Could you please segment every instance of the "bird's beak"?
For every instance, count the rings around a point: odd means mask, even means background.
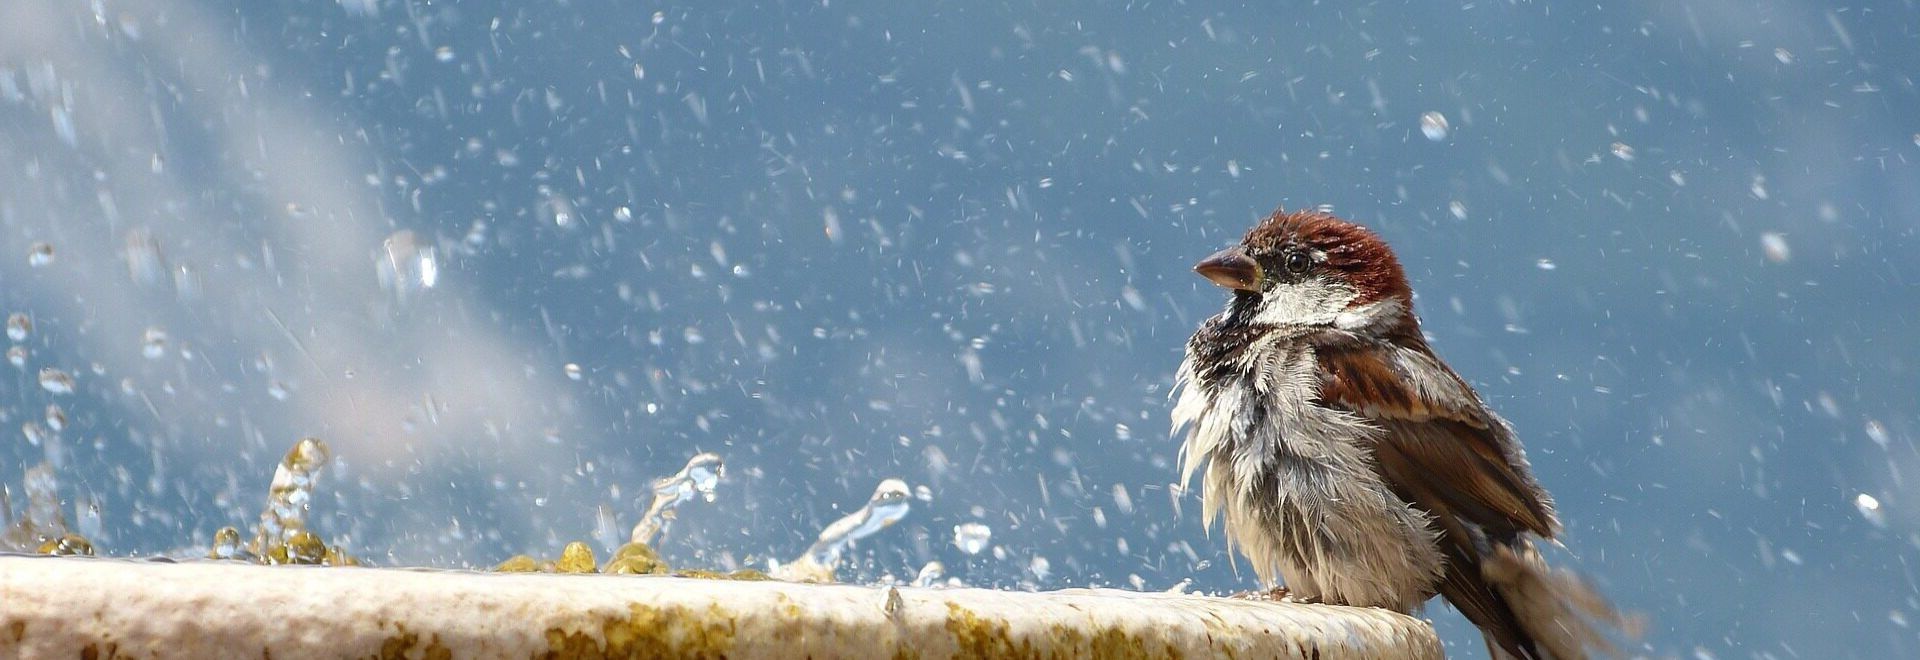
[[[1248,255],[1242,246],[1233,246],[1215,253],[1198,262],[1194,267],[1194,271],[1221,287],[1230,289],[1253,292],[1258,292],[1262,274],[1262,270],[1258,263]]]

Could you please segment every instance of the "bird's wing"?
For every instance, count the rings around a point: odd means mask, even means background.
[[[1559,531],[1550,498],[1536,483],[1509,426],[1484,406],[1473,389],[1427,350],[1392,344],[1363,344],[1342,342],[1318,347],[1321,403],[1357,414],[1380,427],[1376,449],[1380,468],[1389,485],[1405,493],[1417,493],[1502,541],[1523,530],[1551,539]]]
[[[1440,533],[1441,550],[1449,566],[1436,590],[1482,630],[1495,657],[1542,658],[1538,643],[1507,597],[1483,576],[1482,565],[1496,546],[1528,545],[1518,534],[1524,530],[1550,539],[1559,530],[1548,494],[1536,484],[1509,426],[1481,403],[1475,391],[1421,345],[1417,349],[1400,345],[1332,341],[1317,347],[1321,403],[1363,417],[1379,429],[1374,450],[1376,466],[1387,485],[1408,503],[1426,512]]]

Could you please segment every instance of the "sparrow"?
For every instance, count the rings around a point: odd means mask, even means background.
[[[1608,627],[1626,629],[1630,623],[1571,572],[1547,566],[1534,541],[1551,542],[1562,532],[1550,495],[1536,480],[1511,426],[1430,348],[1414,312],[1411,288],[1395,255],[1375,232],[1323,212],[1281,210],[1258,222],[1241,241],[1198,262],[1195,272],[1232,293],[1224,311],[1206,320],[1190,339],[1176,377],[1173,432],[1186,432],[1179,454],[1183,488],[1199,471],[1204,524],[1223,516],[1226,536],[1266,586],[1282,578],[1286,597],[1298,601],[1385,608],[1411,614],[1435,595],[1442,596],[1481,630],[1493,658],[1584,658],[1592,651],[1612,655]]]

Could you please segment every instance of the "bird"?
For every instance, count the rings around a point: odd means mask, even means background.
[[[1222,517],[1228,543],[1244,557],[1264,585],[1285,582],[1272,593],[1296,601],[1383,608],[1413,614],[1438,594],[1480,629],[1492,658],[1575,659],[1616,652],[1609,637],[1635,626],[1575,573],[1547,565],[1536,544],[1557,543],[1562,531],[1550,494],[1539,483],[1511,426],[1432,350],[1414,311],[1411,287],[1395,254],[1377,233],[1328,213],[1279,209],[1258,222],[1240,242],[1198,261],[1195,272],[1232,293],[1223,311],[1204,321],[1188,342],[1174,382],[1173,433],[1186,432],[1178,454],[1183,489],[1198,471],[1204,526]]]

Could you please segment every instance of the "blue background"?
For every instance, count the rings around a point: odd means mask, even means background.
[[[32,318],[26,367],[0,386],[8,427],[40,423],[50,403],[69,418],[51,440],[0,442],[0,484],[52,456],[69,515],[110,555],[202,554],[216,527],[256,520],[275,460],[302,435],[326,438],[338,458],[321,479],[312,524],[323,536],[381,565],[480,566],[631,526],[651,480],[707,449],[729,461],[717,502],[687,504],[661,549],[680,564],[735,568],[791,558],[888,476],[925,488],[907,520],[860,545],[843,577],[907,579],[932,559],[971,584],[1041,588],[1100,585],[1239,591],[1255,583],[1199,521],[1197,499],[1176,495],[1167,398],[1184,339],[1225,297],[1188,269],[1273,208],[1323,206],[1382,231],[1404,260],[1435,347],[1516,426],[1569,527],[1563,562],[1653,621],[1641,653],[1694,658],[1916,655],[1916,415],[1919,299],[1920,11],[1905,3],[1726,2],[1289,4],[868,2],[696,3],[150,2],[16,0],[0,5],[0,305]],[[384,239],[405,229],[435,248],[439,280],[402,298],[377,278]],[[1454,653],[1482,654],[1473,631],[1441,605],[1430,609]],[[951,544],[954,524],[988,524],[995,550],[969,558]],[[64,396],[36,385],[41,367],[72,373],[78,391]],[[1446,117],[1449,135],[1431,141],[1419,126],[1429,111]],[[148,328],[168,337],[159,359],[141,354]],[[28,263],[35,242],[56,249],[50,265]]]

